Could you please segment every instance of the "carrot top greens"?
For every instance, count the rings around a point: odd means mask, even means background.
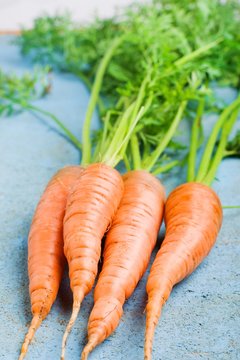
[[[197,174],[196,173],[196,154],[203,137],[200,119],[205,111],[219,111],[212,84],[215,86],[228,85],[238,88],[240,75],[239,59],[240,55],[240,40],[238,28],[240,9],[239,2],[232,0],[224,3],[218,0],[209,1],[201,0],[188,1],[172,0],[155,0],[145,5],[136,4],[123,10],[111,19],[104,20],[96,19],[90,24],[81,26],[73,22],[69,15],[52,17],[46,16],[36,19],[33,29],[23,31],[17,41],[21,48],[23,54],[30,54],[33,60],[62,71],[69,71],[80,77],[91,91],[91,95],[85,119],[82,137],[82,147],[77,137],[70,132],[62,122],[53,115],[30,104],[31,96],[23,94],[16,97],[12,92],[5,97],[11,99],[11,106],[20,105],[29,110],[38,111],[52,119],[82,152],[82,163],[86,164],[92,161],[111,161],[115,164],[123,159],[127,169],[145,169],[156,174],[166,171],[184,163],[187,150],[183,141],[177,139],[179,122],[185,117],[193,122],[192,137],[188,160],[188,181],[194,180],[210,182],[221,157],[239,152],[235,143],[224,142],[224,151],[215,149],[221,130],[224,135],[229,132],[230,125],[225,125],[233,115],[228,108],[223,112],[210,138]],[[92,115],[96,106],[104,126],[92,136],[90,129]],[[215,151],[218,160],[212,161]],[[130,138],[123,140],[126,134],[131,134]],[[219,144],[219,148],[223,150],[223,140]]]
[[[52,17],[44,16],[36,19],[32,30],[24,30],[18,41],[24,54],[31,54],[34,61],[46,63],[57,69],[73,72],[86,77],[88,82],[92,83],[100,59],[104,56],[105,52],[113,38],[127,32],[132,45],[124,44],[122,50],[112,63],[108,70],[106,79],[102,92],[110,97],[115,97],[115,84],[119,87],[119,83],[129,82],[133,84],[139,84],[138,77],[145,64],[140,56],[143,51],[146,57],[152,51],[150,45],[154,45],[155,59],[161,58],[161,69],[166,68],[179,58],[218,38],[222,38],[222,42],[209,57],[199,64],[201,68],[210,79],[220,79],[225,83],[235,85],[239,83],[240,66],[238,61],[240,49],[239,40],[239,16],[240,6],[238,0],[232,0],[224,2],[217,0],[154,0],[146,5],[136,4],[121,11],[113,18],[102,20],[96,19],[89,25],[80,25],[73,22],[69,15]]]
[[[23,105],[46,95],[50,89],[49,67],[46,66],[45,68],[35,68],[34,73],[24,73],[21,77],[14,74],[9,74],[0,69],[0,116],[9,116],[21,110],[22,106]]]
[[[26,72],[20,76],[13,74],[6,73],[0,70],[0,116],[9,116],[20,112],[26,110],[41,114],[50,119],[58,126],[72,143],[79,149],[81,149],[81,143],[71,131],[53,114],[39,107],[32,104],[32,102],[47,95],[51,88],[51,81],[49,75],[49,67],[47,66],[42,68],[35,68],[34,73]]]
[[[83,145],[82,163],[88,163],[90,159],[101,160],[114,136],[115,131],[121,122],[129,126],[127,118],[134,120],[142,107],[143,109],[129,144],[125,143],[119,156],[123,158],[126,168],[140,168],[149,170],[156,174],[170,169],[180,163],[175,154],[185,154],[183,143],[174,137],[179,124],[183,117],[199,118],[205,109],[214,110],[216,102],[211,84],[239,86],[240,70],[239,60],[240,54],[240,37],[238,29],[240,6],[237,1],[231,0],[227,2],[201,0],[154,0],[147,4],[135,4],[121,11],[112,18],[103,20],[95,19],[91,24],[81,25],[74,23],[69,15],[52,17],[46,16],[36,19],[32,30],[25,30],[17,41],[24,55],[30,54],[33,60],[62,71],[69,71],[80,77],[92,92],[84,126],[82,141]],[[97,105],[103,127],[91,137],[90,132],[90,124],[93,111]],[[188,169],[189,179],[194,177],[194,169],[196,145],[192,140],[191,158]],[[198,136],[195,120],[195,137]],[[199,109],[191,104],[199,103]]]

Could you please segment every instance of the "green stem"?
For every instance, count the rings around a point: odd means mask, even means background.
[[[194,180],[195,175],[196,159],[198,146],[199,136],[199,131],[201,120],[202,115],[204,110],[204,99],[200,99],[199,103],[196,116],[193,123],[191,134],[190,147],[188,160],[187,177],[187,181],[189,182]]]
[[[140,170],[141,168],[141,158],[139,146],[138,138],[136,134],[133,134],[130,141],[131,148],[131,152],[133,160],[133,169],[136,170]]]
[[[141,107],[135,119],[131,119],[130,126],[125,131],[124,136],[122,142],[118,144],[115,148],[115,152],[112,154],[105,154],[104,159],[103,157],[103,162],[109,165],[110,166],[115,167],[119,161],[123,158],[123,154],[121,154],[121,150],[126,143],[127,145],[129,141],[136,126],[138,122],[141,118],[144,112],[144,107]],[[117,129],[116,133],[117,135],[118,131]],[[119,136],[120,138],[120,134],[118,134]],[[111,155],[111,157],[108,156]]]
[[[179,70],[179,68],[185,65],[191,61],[194,60],[200,56],[207,52],[212,48],[218,45],[224,39],[220,38],[216,40],[207,44],[188,54],[182,57],[174,62],[173,65],[166,69],[166,71],[159,77],[161,78],[174,74],[175,72]]]
[[[142,106],[143,98],[144,100],[145,92],[146,88],[149,81],[149,72],[142,82],[141,86],[139,90],[138,94],[133,111],[132,115],[132,119],[136,118],[137,115],[139,111],[141,106]],[[145,105],[144,107],[144,112],[145,110]]]
[[[135,106],[135,102],[134,102],[126,109],[122,115],[117,121],[115,124],[115,126],[111,129],[111,133],[114,133],[113,137],[108,139],[110,140],[106,142],[104,149],[108,149],[107,150],[103,152],[106,159],[111,158],[113,153],[114,153],[116,148],[118,148],[119,144],[123,141],[124,135],[128,126],[129,120],[131,117],[131,115]],[[126,142],[125,147],[126,148],[127,147],[127,143]]]
[[[126,130],[131,128],[132,124],[140,116],[141,118],[146,107],[141,107],[145,94],[146,87],[149,81],[149,72],[142,82],[141,86],[139,90],[138,95],[135,101],[130,105],[125,110],[122,116],[116,123],[116,130],[114,135],[112,139],[104,156],[106,162],[110,160],[108,159],[113,159],[115,152],[116,154],[116,149],[120,149],[121,154],[118,154],[119,158],[123,158],[125,152],[128,144],[128,141],[123,140],[123,136],[128,131]]]
[[[221,137],[220,141],[218,145],[217,150],[212,161],[210,165],[210,168],[206,175],[202,181],[205,185],[210,185],[214,179],[218,168],[224,156],[225,150],[230,133],[237,119],[239,110],[238,108],[237,110],[233,111],[229,119],[227,118],[222,130]]]
[[[123,157],[123,160],[127,171],[131,171],[131,165],[128,157],[126,153],[125,153]]]
[[[115,107],[117,110],[121,108],[124,104],[126,105],[128,104],[125,104],[126,100],[129,100],[124,97],[126,96],[121,96],[118,100]]]
[[[142,117],[144,116],[147,111],[148,111],[152,103],[153,99],[153,95],[151,93],[149,97],[146,102],[145,100],[144,107],[144,111],[142,115]],[[127,144],[126,143],[124,147],[123,147],[121,151],[122,155],[125,154],[127,146],[129,145]],[[139,125],[137,130],[136,128],[136,132],[139,132],[141,137],[142,132],[141,134],[141,130],[140,132],[141,129],[142,126],[140,126],[140,131],[139,129]],[[139,94],[138,95],[138,99],[140,96],[142,100],[143,98],[141,94],[141,90]],[[134,106],[137,108],[139,108],[140,102]],[[141,166],[141,159],[140,160],[140,168]],[[141,158],[141,156],[139,157]]]
[[[103,78],[106,71],[108,65],[115,51],[120,44],[123,40],[123,36],[114,40],[101,61],[97,71],[96,78],[95,78],[88,106],[84,122],[83,130],[82,135],[82,164],[85,165],[90,163],[91,157],[91,124],[92,116],[96,106],[99,96],[100,91],[102,84]]]
[[[157,147],[152,153],[151,155],[146,158],[143,164],[142,168],[150,172],[160,156],[166,148],[170,141],[174,135],[179,124],[181,120],[185,109],[187,104],[187,101],[183,101],[180,105],[176,115],[171,124],[167,132]]]
[[[189,54],[186,55],[174,62],[174,66],[178,68],[182,66],[200,56],[208,51],[212,48],[216,46],[221,42],[223,41],[223,38],[220,38],[203,46],[194,51]]]
[[[153,172],[152,170],[152,174],[155,175],[160,175],[158,174],[166,172],[179,165],[181,163],[177,160],[174,160],[169,163],[162,166],[157,167]]]
[[[225,150],[223,158],[224,157],[226,157],[233,156],[238,154],[238,152],[234,150]]]
[[[223,209],[236,209],[240,208],[240,206],[222,206]]]
[[[81,150],[82,146],[80,142],[64,124],[54,115],[53,114],[38,107],[29,104],[25,106],[24,107],[24,108],[38,112],[49,117],[62,129],[65,134],[77,148]]]
[[[234,109],[240,104],[240,97],[239,97],[227,107],[225,109],[222,113],[217,121],[214,126],[208,141],[206,145],[205,150],[202,157],[197,175],[195,180],[200,183],[206,175],[209,169],[211,157],[214,150],[215,144],[217,140],[220,131],[225,121],[229,116]]]
[[[103,154],[103,150],[105,142],[106,142],[108,129],[109,127],[111,115],[111,111],[108,111],[104,120],[103,130],[101,139],[98,143],[95,150],[93,158],[94,163],[95,162],[97,162],[97,159],[100,159],[102,154]]]
[[[92,89],[92,84],[91,82],[86,75],[84,75],[81,71],[73,69],[71,69],[71,72],[79,78],[84,84],[89,91],[90,93]],[[105,107],[103,102],[100,96],[99,97],[97,101],[97,104],[99,111],[100,114],[103,114],[105,110]]]
[[[51,113],[38,107],[27,103],[23,104],[19,101],[12,99],[11,100],[12,102],[16,104],[17,104],[24,109],[29,110],[35,111],[44,115],[51,118],[63,131],[65,134],[69,139],[77,148],[81,150],[82,146],[80,142],[70,130],[54,115]],[[3,98],[9,101],[11,101],[6,97],[0,96]]]

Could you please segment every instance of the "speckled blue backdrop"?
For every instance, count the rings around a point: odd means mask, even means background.
[[[28,290],[27,265],[27,236],[34,209],[47,182],[56,170],[67,164],[77,164],[79,160],[79,152],[43,118],[37,118],[27,112],[10,118],[0,119],[0,298],[0,359],[15,360],[31,317]],[[153,353],[153,360],[187,360],[198,359],[221,360],[240,360],[240,210],[224,210],[224,222],[216,245],[209,256],[193,275],[175,287],[170,298],[165,307],[156,332]],[[143,358],[143,345],[145,318],[144,311],[146,300],[145,287],[147,274],[145,274],[132,297],[125,305],[123,318],[115,333],[92,353],[90,359],[138,360]],[[37,101],[38,105],[56,114],[79,137],[89,95],[84,87],[73,75],[53,74],[53,90],[47,99]],[[60,347],[62,335],[71,310],[71,294],[66,274],[57,300],[51,312],[38,331],[25,359],[42,360],[57,360],[60,356]],[[240,204],[240,160],[230,159],[223,162],[218,173],[218,180],[213,184],[224,205]],[[83,302],[81,313],[69,340],[66,359],[79,359],[81,350],[86,338],[87,319],[93,302],[91,293]],[[32,68],[31,64],[21,57],[17,48],[9,43],[10,37],[0,37],[0,65],[5,71],[21,73]],[[177,177],[165,180],[168,192],[181,180]],[[234,96],[234,92],[224,91],[223,96],[231,100]],[[210,127],[214,118],[207,118],[205,123]],[[95,115],[95,127],[98,119]]]

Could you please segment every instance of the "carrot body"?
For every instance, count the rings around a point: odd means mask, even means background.
[[[111,334],[117,326],[123,311],[122,307],[126,299],[130,297],[147,267],[153,247],[155,246],[159,229],[162,222],[164,208],[165,194],[164,190],[160,182],[153,176],[145,171],[132,171],[123,176],[124,182],[124,194],[112,225],[107,235],[105,245],[103,267],[96,286],[94,294],[94,299],[95,303],[89,319],[88,328],[88,342],[82,354],[82,359],[87,359],[89,352],[98,344]]]
[[[220,201],[215,192],[208,186],[198,183],[193,182],[184,184],[176,188],[169,196],[166,203],[165,213],[166,235],[161,247],[153,263],[147,283],[148,303],[146,309],[146,325],[145,348],[145,360],[151,360],[151,354],[154,331],[160,315],[162,307],[167,300],[171,292],[174,285],[179,282],[192,273],[195,269],[209,253],[215,242],[222,223],[222,209]]]
[[[69,166],[58,171],[50,181],[47,186],[36,209],[31,226],[28,241],[28,259],[29,287],[33,319],[21,350],[20,359],[24,358],[29,344],[36,330],[49,312],[53,303],[56,298],[63,272],[65,261],[63,251],[63,237],[62,233],[63,227],[63,221],[67,200],[67,196],[73,183],[79,179],[83,170],[80,166]]]
[[[87,167],[83,173],[80,180],[73,190],[68,199],[66,212],[64,220],[64,252],[69,264],[69,269],[70,285],[73,292],[73,312],[65,333],[63,338],[62,349],[62,360],[64,357],[65,348],[67,337],[75,321],[80,308],[81,303],[84,297],[92,288],[98,269],[98,264],[101,252],[101,242],[104,235],[111,224],[118,207],[123,194],[123,181],[121,176],[117,171],[110,167],[101,163],[97,163]]]

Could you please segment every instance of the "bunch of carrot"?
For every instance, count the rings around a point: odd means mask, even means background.
[[[92,288],[97,274],[102,238],[106,233],[106,239],[103,254],[103,266],[94,293],[94,306],[90,315],[88,327],[88,342],[82,353],[82,360],[87,359],[89,354],[94,348],[114,331],[120,321],[125,300],[130,297],[146,269],[165,213],[166,236],[151,269],[147,284],[148,301],[146,309],[146,319],[145,360],[150,359],[153,335],[162,306],[168,298],[174,285],[192,272],[210,251],[215,241],[222,223],[222,208],[219,198],[209,186],[215,175],[218,165],[223,157],[229,135],[237,116],[240,105],[239,98],[226,108],[216,123],[205,149],[198,173],[195,175],[195,162],[197,153],[199,114],[196,118],[193,128],[189,159],[189,182],[177,188],[171,193],[166,201],[164,189],[160,182],[151,172],[175,133],[178,125],[183,117],[189,99],[183,100],[162,141],[147,158],[141,159],[137,142],[138,127],[149,104],[141,101],[151,82],[151,77],[145,77],[138,94],[120,115],[110,133],[107,128],[95,156],[91,156],[90,124],[93,111],[96,105],[103,77],[110,60],[123,38],[118,38],[112,44],[99,65],[89,104],[83,129],[82,166],[73,166],[62,169],[53,178],[48,185],[35,212],[29,236],[29,253],[28,262],[33,319],[23,345],[19,359],[23,359],[36,330],[49,312],[57,294],[66,258],[68,263],[71,288],[73,292],[73,308],[72,315],[63,338],[61,359],[64,359],[67,337],[78,315],[82,301]],[[129,140],[134,165],[132,170],[122,176],[113,168],[124,157]],[[217,144],[220,132],[221,140]]]
[[[201,119],[205,106],[204,102],[209,90],[200,84],[194,61],[209,52],[219,44],[219,38],[177,59],[160,74],[159,69],[160,60],[155,55],[159,48],[148,49],[149,62],[139,70],[138,85],[131,88],[130,95],[127,81],[114,107],[106,111],[101,132],[94,153],[92,149],[90,126],[94,109],[99,102],[99,95],[109,63],[127,39],[127,35],[123,34],[112,41],[98,67],[92,89],[83,129],[81,166],[70,166],[59,171],[49,183],[36,209],[29,235],[29,254],[28,261],[31,299],[33,319],[23,344],[19,360],[23,359],[36,330],[49,312],[57,294],[66,260],[69,267],[70,284],[73,294],[73,305],[72,314],[63,337],[61,359],[64,360],[67,338],[78,315],[83,299],[91,290],[97,275],[102,239],[106,235],[103,253],[103,264],[94,293],[94,305],[88,322],[88,341],[82,353],[82,360],[86,360],[92,350],[115,330],[121,318],[125,301],[130,297],[147,268],[164,216],[166,227],[166,236],[153,263],[147,283],[148,299],[146,309],[145,360],[150,360],[154,333],[163,305],[167,300],[174,285],[190,274],[208,254],[215,242],[222,223],[222,207],[218,196],[210,187],[222,158],[226,156],[227,141],[238,114],[240,103],[239,97],[223,111],[215,124],[204,150],[198,171],[196,171],[196,160],[201,134]],[[178,187],[166,198],[164,187],[155,176],[179,164],[176,159],[166,165],[166,150],[171,143],[180,123],[187,112],[191,101],[199,102],[192,128],[188,160],[188,174],[186,183]],[[158,119],[157,130],[161,125],[164,129],[159,138],[152,140],[148,122],[152,108],[158,111],[161,101],[165,101],[164,113],[167,121]],[[128,171],[123,177],[115,168],[122,159]],[[169,90],[164,99],[159,91],[159,82]],[[173,76],[177,77],[179,84],[172,96]],[[184,76],[176,75],[186,65]],[[170,99],[177,101],[169,105]]]

